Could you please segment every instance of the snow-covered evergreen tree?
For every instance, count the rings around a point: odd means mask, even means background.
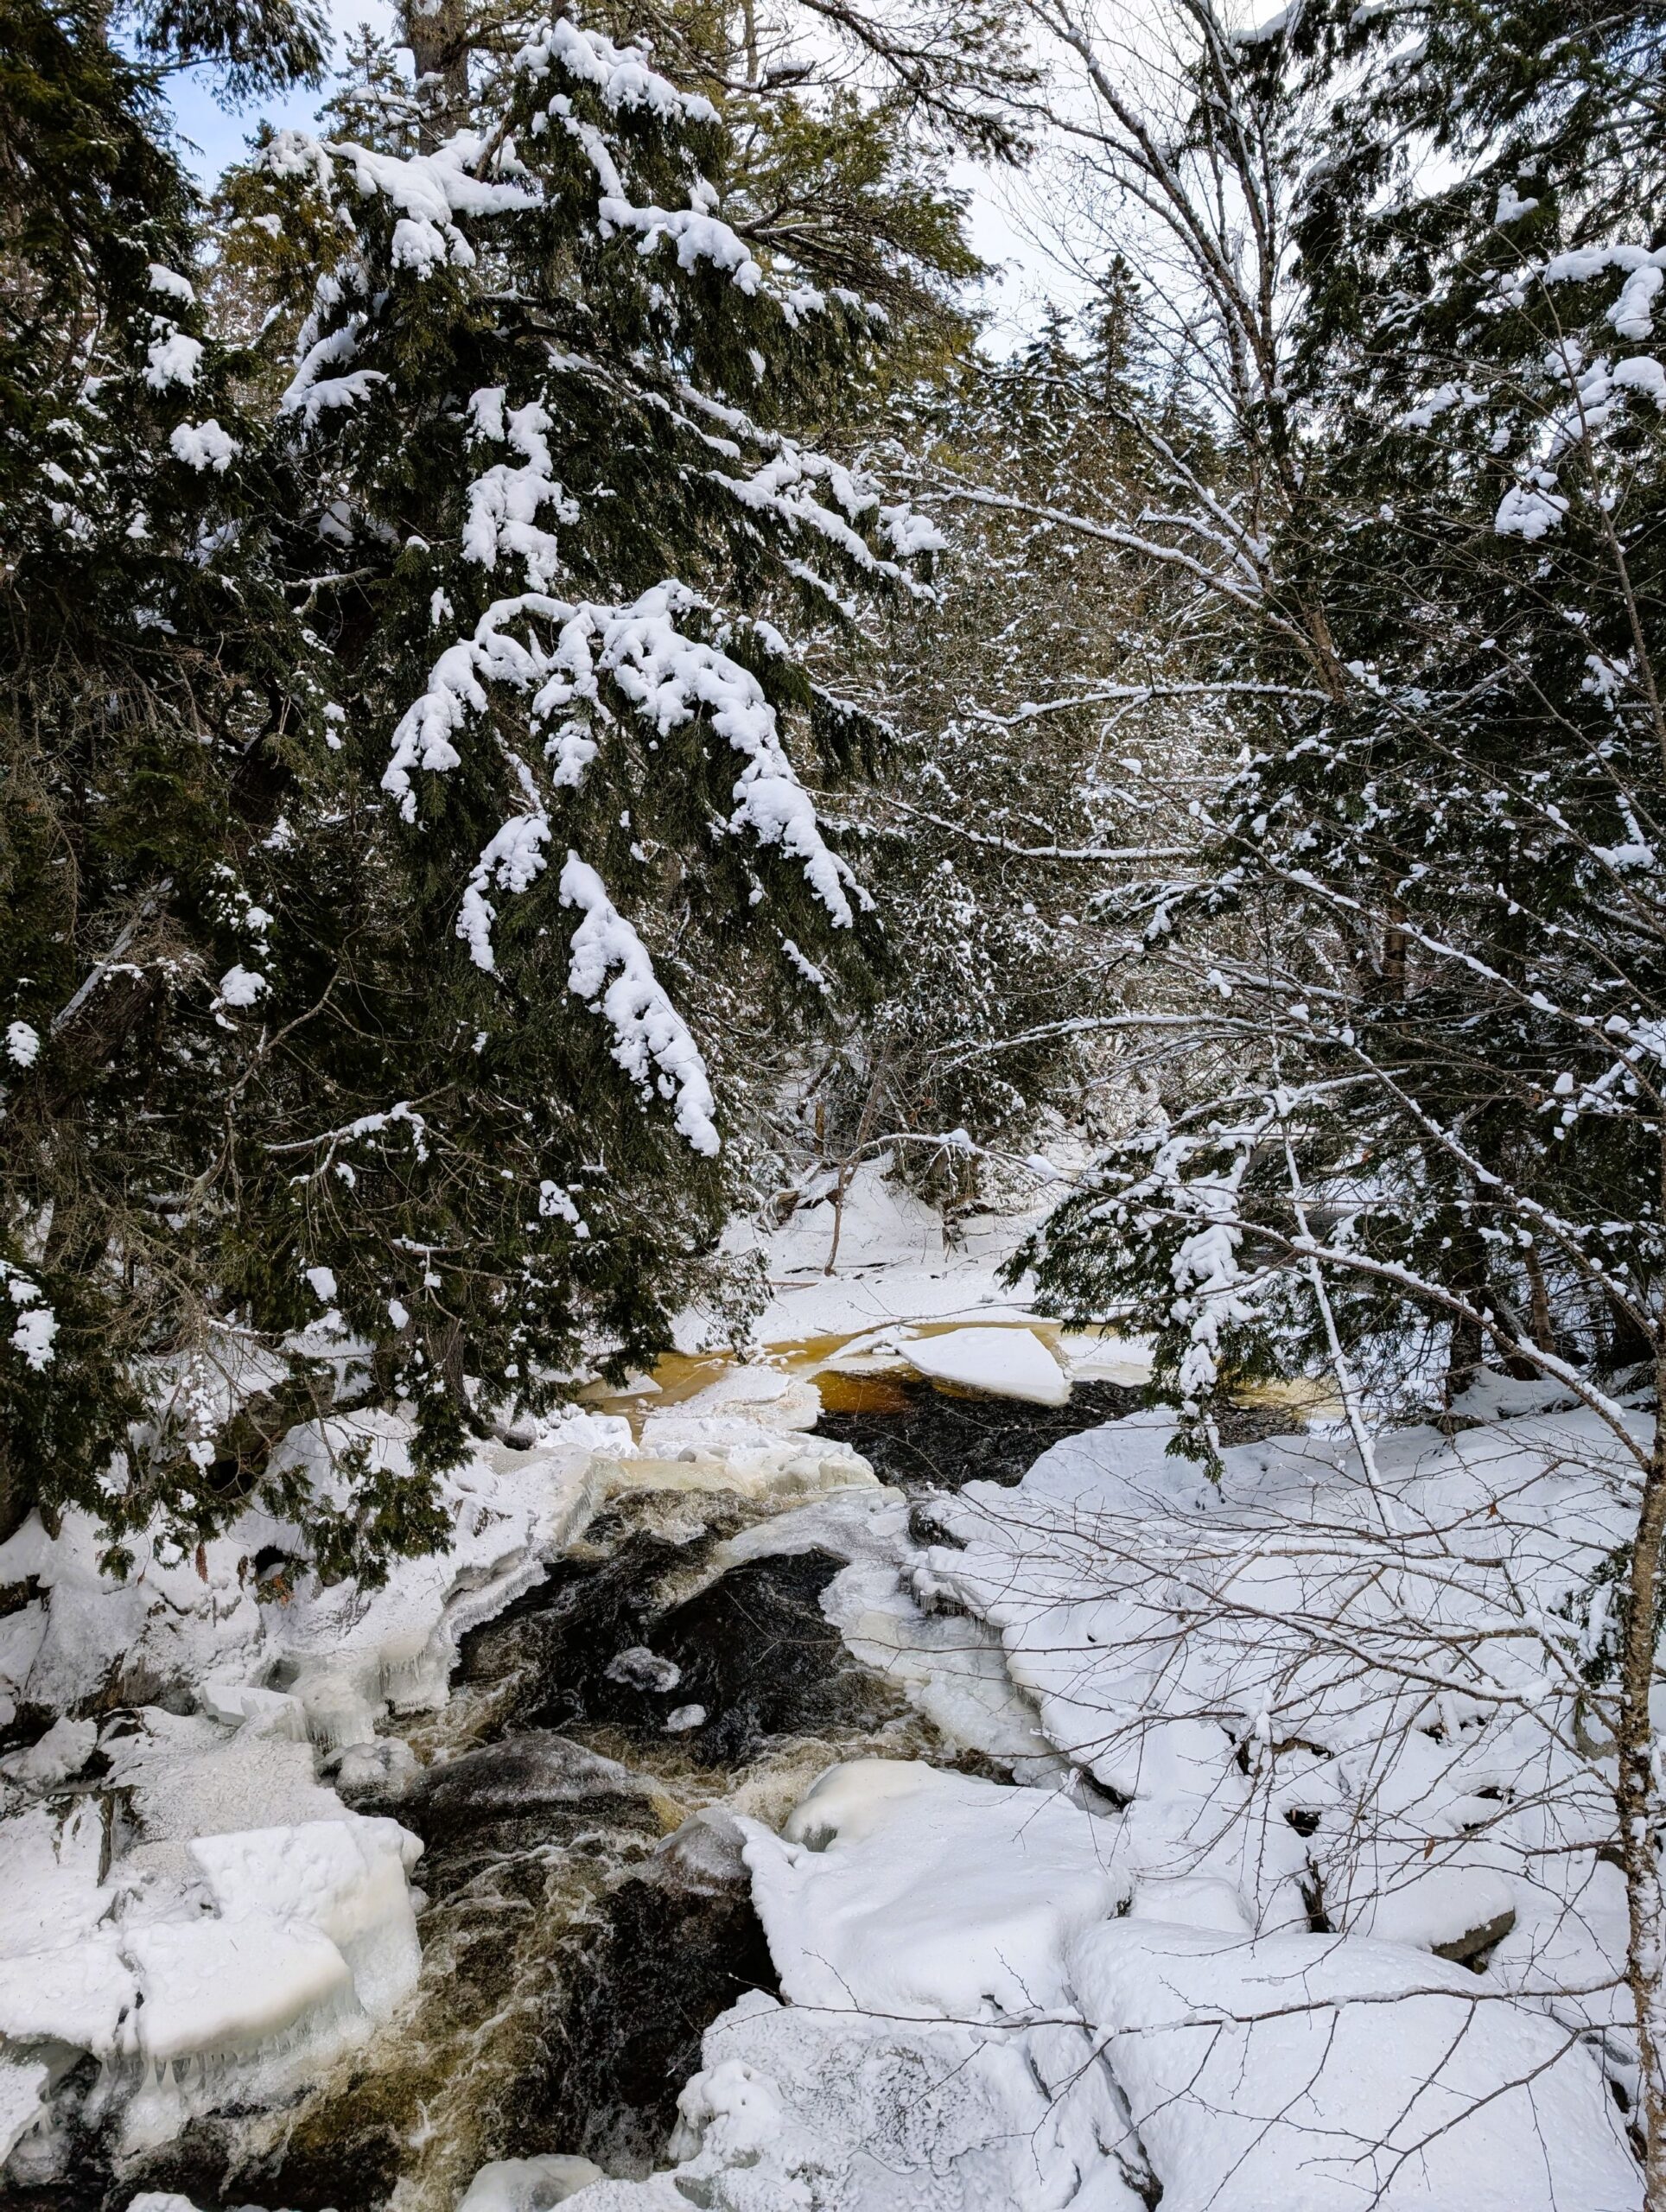
[[[99,1500],[99,1471],[143,1406],[134,1363],[191,1334],[199,1308],[187,1189],[219,1124],[219,1107],[181,1040],[212,963],[219,868],[288,674],[287,612],[262,563],[258,471],[250,469],[237,359],[206,327],[195,284],[195,197],[165,138],[152,60],[209,61],[251,90],[316,72],[316,23],[283,7],[161,9],[137,28],[138,60],[115,45],[105,10],[10,0],[0,25],[0,1262],[6,1298],[0,1334],[0,1527],[10,1528],[34,1498]]]
[[[1246,110],[1307,111],[1333,86],[1325,159],[1290,173],[1294,295],[1275,426],[1252,414],[1245,429],[1286,442],[1301,495],[1264,547],[1266,570],[1218,672],[1254,669],[1275,690],[1245,734],[1242,769],[1210,810],[1214,863],[1153,938],[1158,958],[1189,968],[1216,1009],[1202,1027],[1241,1043],[1227,1083],[1189,1096],[1060,1222],[1053,1264],[1085,1300],[1137,1277],[1162,1332],[1167,1374],[1187,1402],[1249,1361],[1328,1360],[1328,1329],[1406,1369],[1407,1338],[1426,1329],[1454,1388],[1481,1357],[1622,1364],[1649,1344],[1658,1307],[1658,1147],[1646,1052],[1636,1040],[1656,995],[1651,836],[1663,772],[1651,673],[1658,603],[1652,563],[1666,391],[1648,346],[1659,177],[1638,148],[1647,35],[1634,24],[1547,68],[1508,10],[1474,17],[1434,7],[1415,46],[1312,10],[1271,37],[1213,54]],[[1329,1320],[1309,1295],[1308,1231],[1317,1223],[1336,1250]],[[1458,172],[1431,183],[1434,145]]]
[[[862,759],[879,733],[802,667],[783,629],[847,631],[862,599],[912,590],[932,531],[794,434],[855,401],[880,372],[896,319],[741,234],[722,211],[737,139],[713,101],[658,73],[643,49],[559,16],[444,100],[383,77],[359,140],[277,133],[230,186],[232,248],[213,276],[217,295],[296,348],[280,376],[253,354],[234,362],[246,410],[168,431],[181,482],[213,490],[224,514],[194,520],[183,574],[231,595],[258,669],[211,664],[227,705],[180,723],[182,757],[149,785],[127,759],[111,775],[121,804],[195,807],[175,850],[150,844],[129,865],[90,985],[86,950],[22,956],[9,1128],[18,1309],[59,1316],[54,1243],[84,1220],[68,1274],[90,1304],[87,1352],[110,1351],[95,1388],[33,1323],[41,1393],[94,1426],[33,1480],[45,1497],[92,1501],[118,1531],[160,1509],[189,1540],[257,1496],[295,1516],[304,1495],[274,1446],[340,1392],[415,1408],[416,1479],[401,1485],[350,1465],[308,1512],[321,1563],[365,1569],[438,1533],[427,1478],[484,1424],[547,1410],[597,1357],[614,1373],[665,1343],[674,1307],[722,1279],[723,1062],[820,1013],[834,977],[862,973],[869,898],[819,821],[814,786]],[[63,1193],[62,1049],[29,1042],[99,994],[169,1014],[101,1038],[79,1108],[92,1161],[120,1160],[119,1192]],[[167,270],[146,345],[207,378],[181,268]],[[180,659],[175,613],[129,564],[133,613]],[[143,1399],[145,1421],[103,1471]]]

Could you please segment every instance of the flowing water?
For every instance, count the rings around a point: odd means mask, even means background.
[[[960,1753],[845,1648],[818,1602],[843,1561],[822,1550],[725,1566],[718,1548],[770,1509],[725,1495],[634,1494],[600,1516],[538,1586],[465,1638],[446,1710],[403,1731],[423,1765],[415,1787],[386,1803],[359,1796],[360,1810],[391,1813],[423,1838],[423,1969],[416,1994],[398,2018],[282,2111],[218,2113],[112,2178],[99,2139],[86,2141],[62,2184],[35,2197],[43,2212],[109,2212],[138,2188],[180,2190],[206,2209],[277,2203],[302,2212],[450,2212],[472,2173],[488,2158],[580,2152],[617,2176],[644,2175],[661,2158],[681,2084],[698,2065],[702,2032],[743,1990],[774,1986],[734,1829],[713,1813],[745,1813],[777,1824],[831,1762],[872,1755],[989,1768]],[[1065,1408],[1018,1404],[910,1382],[858,1352],[830,1373],[837,1340],[786,1348],[783,1363],[817,1375],[827,1410],[819,1430],[854,1445],[885,1480],[919,1496],[976,1478],[1013,1483],[1050,1443],[1131,1409],[1138,1394],[1113,1382],[1079,1383]],[[682,1361],[659,1370],[655,1406],[689,1395],[714,1379],[712,1363]]]

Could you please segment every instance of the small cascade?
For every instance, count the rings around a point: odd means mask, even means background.
[[[178,2190],[207,2212],[256,2203],[313,2212],[452,2212],[474,2173],[489,2161],[569,2153],[620,2177],[642,2177],[663,2161],[680,2087],[697,2065],[703,2031],[748,1990],[773,1994],[776,1984],[731,1814],[779,1825],[829,1765],[873,1756],[1004,1774],[1003,1752],[971,1751],[922,1715],[938,1708],[849,1648],[823,1601],[849,1558],[809,1537],[771,1549],[766,1528],[781,1498],[703,1486],[619,1491],[532,1586],[458,1637],[449,1700],[439,1713],[385,1723],[385,1733],[334,1761],[336,1785],[357,1811],[391,1815],[423,1839],[421,1965],[416,1993],[349,2054],[273,2108],[219,2107],[113,2173],[107,2147],[89,2130],[51,2199],[54,2212],[119,2212],[137,2190]],[[1085,1383],[1064,1408],[990,1400],[890,1379],[854,1410],[823,1414],[815,1433],[858,1452],[929,1514],[928,1495],[975,1478],[1013,1481],[1052,1441],[1124,1411],[1130,1394],[1116,1382]],[[315,1740],[330,1733],[322,1711],[308,1714]]]

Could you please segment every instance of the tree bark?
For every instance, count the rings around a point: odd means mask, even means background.
[[[1666,1543],[1666,1432],[1662,1424],[1662,1408],[1666,1405],[1666,1314],[1656,1322],[1654,1351],[1656,1407],[1654,1445],[1644,1484],[1632,1546],[1619,1669],[1619,1703],[1616,1732],[1616,1804],[1629,1910],[1626,1977],[1632,1998],[1638,2043],[1640,2094],[1635,2120],[1644,2164],[1645,2204],[1650,2212],[1666,2212],[1666,2008],[1662,1987],[1666,1977],[1666,1902],[1660,1863],[1660,1810],[1650,1704],[1655,1675],[1663,1548]],[[1663,1202],[1666,1204],[1666,1151],[1662,1147]]]
[[[468,104],[469,29],[466,0],[405,0],[404,14],[406,37],[413,55],[422,111],[424,150],[444,142],[467,122]]]

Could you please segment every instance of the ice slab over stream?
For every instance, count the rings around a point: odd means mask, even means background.
[[[927,1337],[910,1337],[899,1344],[903,1356],[923,1375],[938,1381],[982,1390],[991,1395],[1048,1406],[1065,1405],[1070,1395],[1071,1378],[1035,1332],[1021,1327],[968,1327]]]

